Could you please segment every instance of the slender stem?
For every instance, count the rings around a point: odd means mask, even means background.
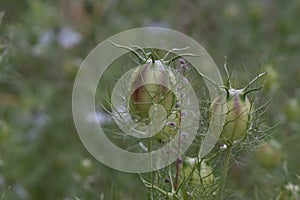
[[[179,128],[179,137],[178,146],[177,153],[176,168],[176,174],[174,186],[174,190],[177,191],[178,184],[179,174],[179,166],[181,163],[180,161],[181,157],[180,159],[180,154],[181,138],[181,131]]]
[[[151,186],[149,195],[149,199],[152,200],[153,194],[154,194],[153,185],[154,187],[153,178],[153,173],[151,169],[150,174],[150,180]],[[152,148],[152,141],[153,140],[149,139],[148,146],[148,150],[150,162],[150,166],[152,169],[152,154],[151,156]]]
[[[178,185],[179,171],[179,166],[180,162],[179,164],[179,158],[177,158],[176,165],[176,175],[174,185],[174,189],[176,192]]]
[[[231,154],[231,150],[232,146],[230,145],[228,146],[227,147],[225,155],[224,166],[222,174],[222,178],[221,182],[222,181],[220,189],[219,194],[218,200],[221,200],[222,198],[222,194],[224,190],[225,186],[225,184],[227,176],[229,165],[230,158]]]

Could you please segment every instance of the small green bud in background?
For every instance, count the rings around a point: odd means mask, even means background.
[[[82,159],[77,167],[76,171],[83,177],[86,177],[92,174],[94,170],[92,163],[93,162],[89,159],[85,158],[83,159]]]
[[[239,17],[241,10],[238,4],[234,3],[229,3],[231,4],[227,4],[224,8],[224,15],[226,19],[231,20],[235,20]]]
[[[284,112],[287,120],[290,122],[291,122],[298,120],[299,122],[300,111],[300,107],[299,102],[295,99],[289,99],[287,103],[284,108]]]
[[[9,132],[9,128],[5,122],[1,121],[0,122],[0,142],[4,141],[8,136]]]
[[[273,139],[263,145],[259,147],[256,151],[256,156],[258,160],[258,161],[263,167],[268,168],[273,168],[279,165],[283,158],[283,154],[281,146],[279,142]]]
[[[273,91],[278,88],[278,78],[279,76],[277,70],[273,67],[275,66],[270,65],[266,65],[264,68],[264,70],[268,72],[268,75],[265,77],[263,87],[264,85],[264,90],[268,91],[271,90]]]
[[[248,9],[249,18],[251,21],[253,25],[258,25],[261,19],[262,19],[263,13],[262,6],[258,3],[260,2],[254,2],[252,3],[251,3]]]

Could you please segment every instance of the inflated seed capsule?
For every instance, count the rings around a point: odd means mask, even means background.
[[[131,86],[129,90],[130,94],[131,94],[129,104],[129,111],[135,116],[142,118],[149,118],[149,111],[150,107],[156,104],[162,105],[168,114],[171,113],[176,101],[176,96],[170,88],[172,89],[176,83],[175,77],[171,70],[165,67],[161,61],[157,60],[153,61],[149,60],[145,64],[138,67],[133,73],[131,78],[132,82]]]
[[[167,117],[163,119],[164,121],[164,125],[162,129],[155,135],[152,137],[161,142],[166,142],[170,140],[178,131],[180,125],[181,115],[180,107],[180,103],[176,101],[176,96],[174,92],[175,90],[176,80],[175,76],[169,67],[164,65],[160,60],[148,60],[145,64],[138,67],[133,73],[131,79],[132,81],[129,90],[130,97],[128,105],[128,108],[131,115],[136,121],[143,121],[149,124],[151,120],[150,111],[152,106],[159,104],[165,111]]]
[[[240,90],[230,89],[228,92],[227,98],[225,102],[225,108],[226,112],[224,125],[221,137],[224,142],[236,142],[240,141],[245,138],[251,117],[251,104],[249,98]],[[223,101],[220,96],[219,98],[215,99],[211,105],[210,111],[216,113],[220,112],[221,103],[225,101]]]
[[[279,165],[283,158],[283,154],[281,146],[279,142],[274,139],[272,139],[266,143],[258,148],[256,150],[256,156],[258,160],[258,161],[263,167],[268,168],[273,168]]]
[[[213,171],[211,167],[204,161],[200,162],[197,158],[186,157],[183,162],[183,166],[180,172],[180,177],[181,181],[186,180],[187,180],[187,183],[190,188],[195,189],[200,193],[204,190],[208,190],[213,186],[214,178]]]

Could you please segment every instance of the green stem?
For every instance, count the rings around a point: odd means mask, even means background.
[[[152,200],[152,198],[154,194],[153,185],[154,187],[153,178],[153,173],[151,169],[150,175],[150,180],[151,186],[149,195],[149,199]],[[151,156],[152,148],[152,141],[150,138],[148,144],[148,149],[149,157],[151,164],[150,162],[150,166],[152,169],[152,154]]]
[[[227,176],[229,165],[230,158],[231,154],[231,147],[232,149],[231,145],[229,145],[226,150],[224,164],[224,166],[222,174],[222,181],[220,189],[219,194],[218,200],[221,200],[222,199],[222,195],[225,187],[225,184]]]

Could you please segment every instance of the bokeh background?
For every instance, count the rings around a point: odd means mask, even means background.
[[[219,68],[223,72],[224,55],[228,57],[228,66],[232,74],[234,86],[241,87],[261,71],[268,71],[269,75],[262,83],[264,87],[260,94],[262,98],[273,100],[265,114],[265,124],[272,128],[267,132],[281,144],[283,157],[279,164],[271,169],[261,166],[255,151],[242,154],[239,166],[230,171],[228,187],[244,199],[275,199],[288,182],[299,186],[300,164],[300,35],[300,0],[253,0],[249,1],[183,0],[176,1],[170,0],[132,0],[128,1],[114,0],[30,0],[19,1],[1,0],[0,53],[0,199],[26,200],[81,199],[145,199],[146,191],[137,175],[119,172],[102,165],[89,154],[81,143],[74,126],[71,109],[71,98],[73,82],[80,65],[84,58],[98,43],[115,34],[135,27],[153,26],[170,28],[184,33],[201,43],[211,56]]]

